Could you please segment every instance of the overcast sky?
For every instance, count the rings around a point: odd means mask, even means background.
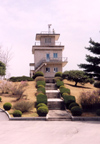
[[[54,28],[56,33],[60,33],[59,43],[60,41],[65,47],[64,51],[63,52],[63,57],[68,57],[68,64],[64,67],[63,71],[68,70],[79,69],[77,65],[78,64],[86,62],[85,59],[85,55],[89,52],[84,48],[89,46],[89,43],[90,37],[95,41],[100,42],[100,0],[45,0],[0,0],[0,44],[4,50],[9,49],[12,55],[12,59],[9,63],[8,76],[20,76],[24,75],[29,76],[29,69],[30,71],[29,63],[33,63],[32,46],[35,42],[35,37],[36,33],[40,33],[42,31],[47,31],[48,29],[48,24],[52,24],[52,29]]]

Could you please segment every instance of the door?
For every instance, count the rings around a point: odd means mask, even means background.
[[[50,54],[48,52],[46,55],[46,61],[50,61]]]

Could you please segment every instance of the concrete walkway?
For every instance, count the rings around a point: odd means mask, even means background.
[[[9,119],[6,113],[1,109],[0,110],[0,121],[8,121]]]
[[[100,144],[100,122],[79,122],[61,121],[58,122],[54,121],[45,121],[47,122],[41,121],[5,121],[1,121],[0,124],[0,143],[3,144]]]

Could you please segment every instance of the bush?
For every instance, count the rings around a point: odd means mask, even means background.
[[[18,77],[11,77],[9,80],[13,82],[17,82],[26,81],[32,81],[34,80],[30,77],[25,76],[22,76]]]
[[[33,102],[25,101],[20,101],[16,103],[13,107],[14,109],[19,110],[23,113],[26,112],[30,111],[34,106],[34,103]]]
[[[12,88],[13,84],[14,83],[4,80],[2,80],[0,84],[0,89],[2,94],[3,93],[8,94],[9,93],[11,88]]]
[[[100,89],[95,91],[89,92],[91,91],[83,92],[81,93],[79,97],[79,101],[84,111],[95,111],[95,110],[100,108]]]
[[[71,103],[76,101],[75,98],[75,96],[67,95],[69,96],[63,96],[64,102],[67,109]]]
[[[54,80],[54,82],[61,81],[62,81],[62,78],[60,77],[55,77]]]
[[[39,88],[37,88],[37,92],[40,93],[44,93],[45,95],[45,88],[41,87]]]
[[[63,92],[62,97],[67,96],[68,96],[68,93],[64,93]]]
[[[64,82],[59,80],[56,82],[56,84],[59,89],[60,86],[64,86]]]
[[[46,88],[42,85],[38,85],[37,88]]]
[[[99,108],[96,112],[97,115],[100,116],[100,110]]]
[[[48,112],[48,107],[44,106],[42,106],[38,108],[37,111],[38,115],[41,116],[46,116]]]
[[[70,89],[66,88],[61,86],[60,88],[60,92],[61,94],[66,93],[70,94]]]
[[[10,110],[12,106],[11,103],[5,103],[3,106],[3,107],[6,111]]]
[[[39,71],[35,73],[33,77],[33,79],[34,79],[39,76],[44,76],[44,74],[40,71]]]
[[[1,103],[2,99],[0,96],[0,101]]]
[[[37,106],[40,102],[41,103],[47,104],[47,96],[43,94],[39,93],[41,94],[38,94],[36,98],[37,100],[36,104],[37,102]]]
[[[75,106],[71,108],[71,112],[73,116],[81,116],[82,114],[82,108],[79,107],[79,106]]]
[[[71,109],[71,108],[75,106],[79,106],[79,104],[75,102],[74,102],[70,104],[68,108],[70,111]]]
[[[94,85],[94,87],[99,88],[100,88],[100,82],[95,82]]]
[[[45,78],[43,76],[39,76],[35,78],[36,83],[38,81],[45,81]]]
[[[15,110],[13,113],[13,117],[21,117],[22,116],[22,112],[19,110]]]
[[[55,75],[55,77],[62,77],[62,72],[56,72]]]
[[[42,85],[45,86],[45,81],[37,81],[36,83],[36,87],[38,87],[38,85]]]
[[[37,106],[37,109],[42,106],[46,106],[47,108],[47,105],[43,103],[39,103]]]

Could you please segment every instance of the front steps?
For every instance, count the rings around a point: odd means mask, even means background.
[[[48,99],[51,98],[60,98],[60,91],[58,90],[46,90],[46,94]]]

